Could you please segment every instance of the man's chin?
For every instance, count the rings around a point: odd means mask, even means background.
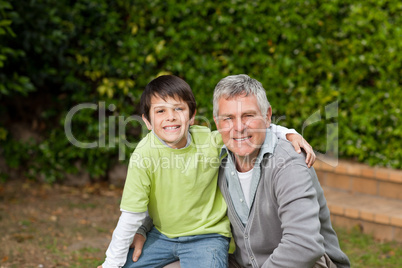
[[[234,155],[244,158],[250,156],[253,152],[255,150],[242,150],[238,148],[236,148],[232,149],[228,148]]]
[[[246,144],[232,144],[229,149],[231,151],[236,154],[242,155],[243,156],[247,156],[248,154],[252,154],[257,148],[254,147],[253,144],[249,144],[250,143]]]

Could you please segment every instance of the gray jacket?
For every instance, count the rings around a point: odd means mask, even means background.
[[[250,211],[247,224],[244,226],[237,214],[229,192],[224,170],[227,163],[227,156],[222,162],[219,175],[219,185],[228,206],[228,214],[232,227],[232,231],[236,244],[236,250],[234,254],[237,262],[244,267],[295,267],[299,268],[306,267],[312,267],[325,252],[338,267],[351,267],[348,258],[340,249],[337,236],[331,225],[330,214],[325,198],[314,169],[306,167],[304,154],[298,154],[289,142],[279,139],[273,154],[267,153],[261,162],[261,175],[257,190]]]

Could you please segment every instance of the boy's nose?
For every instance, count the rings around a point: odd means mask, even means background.
[[[174,111],[170,111],[167,115],[167,119],[168,121],[172,121],[176,120],[176,115]]]

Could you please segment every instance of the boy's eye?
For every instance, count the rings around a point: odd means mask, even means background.
[[[180,107],[178,107],[174,110],[178,111],[182,111],[184,109]]]
[[[165,111],[163,110],[157,110],[156,113],[163,113]]]

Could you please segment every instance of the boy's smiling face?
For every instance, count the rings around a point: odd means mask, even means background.
[[[143,114],[142,117],[149,130],[153,130],[157,136],[169,146],[177,149],[185,147],[187,143],[187,141],[189,126],[193,124],[195,113],[190,119],[190,111],[187,103],[178,98],[176,99],[169,97],[164,100],[158,96],[152,96],[149,114],[150,121],[147,120]]]

